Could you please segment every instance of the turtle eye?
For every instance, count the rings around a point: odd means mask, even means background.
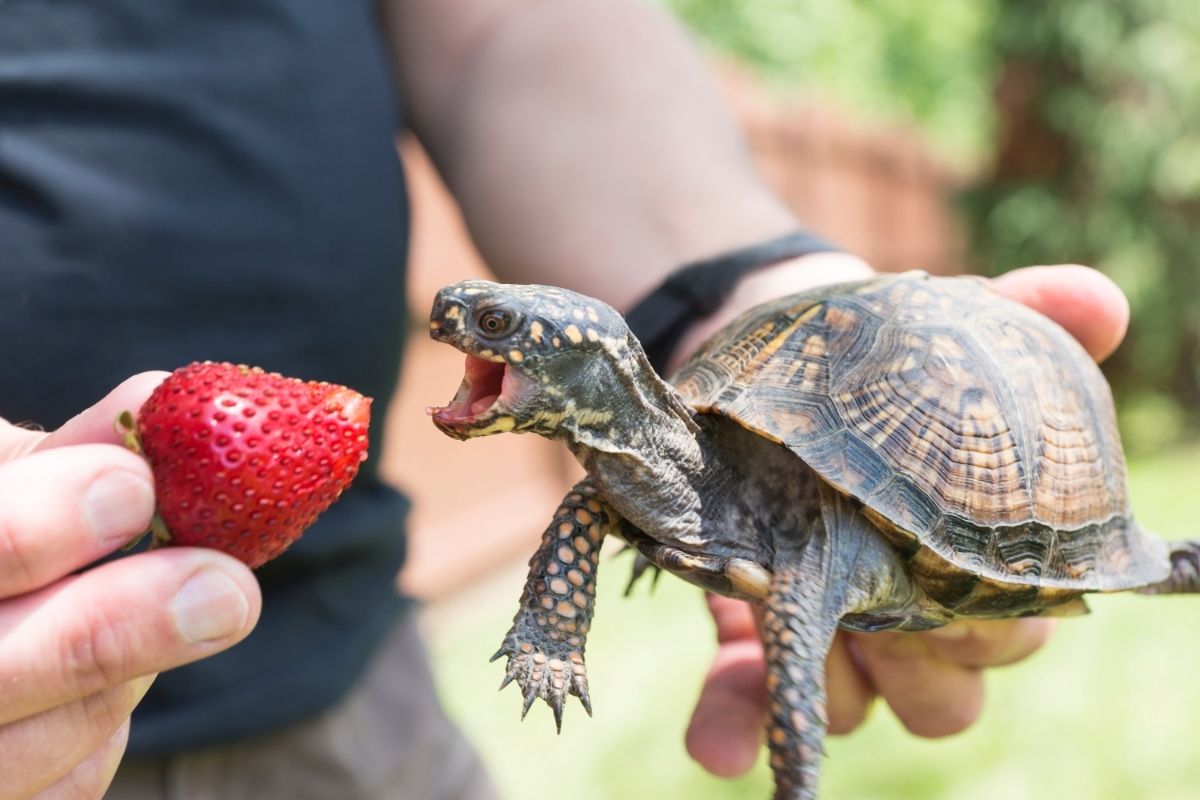
[[[516,328],[520,321],[520,316],[506,309],[500,308],[481,309],[476,318],[476,328],[481,335],[487,338],[498,339],[510,335]]]

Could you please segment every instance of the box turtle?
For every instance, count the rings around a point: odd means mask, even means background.
[[[613,533],[636,548],[641,560],[715,592],[762,604],[770,712],[767,735],[778,800],[814,798],[825,729],[824,661],[837,627],[861,631],[929,629],[960,617],[990,618],[1083,612],[1083,593],[1134,590],[1149,594],[1200,591],[1200,541],[1167,544],[1141,528],[1130,514],[1124,461],[1108,384],[1082,348],[1055,323],[994,293],[981,280],[908,273],[821,288],[758,306],[716,334],[666,382],[657,376],[619,313],[598,301],[560,288],[467,281],[440,290],[431,313],[431,334],[467,354],[464,381],[451,403],[429,411],[440,430],[461,439],[504,431],[533,432],[564,442],[588,472],[558,507],[533,559],[516,618],[497,656],[507,656],[507,678],[523,688],[525,711],[541,696],[560,722],[565,696],[574,693],[591,713],[583,651],[593,611],[599,547]]]

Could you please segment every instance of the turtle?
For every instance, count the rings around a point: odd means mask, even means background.
[[[507,657],[505,684],[515,680],[524,692],[524,712],[540,697],[550,704],[560,729],[565,698],[574,694],[591,714],[584,655],[602,539],[613,534],[636,549],[639,565],[671,572],[709,591],[761,605],[769,706],[767,738],[777,800],[815,798],[826,724],[823,664],[837,629],[923,631],[956,619],[1085,614],[1084,594],[1096,592],[1189,593],[1200,591],[1200,539],[1169,544],[1141,527],[1132,516],[1111,390],[1099,369],[1071,336],[1051,320],[992,291],[982,279],[908,272],[825,286],[758,306],[718,331],[666,380],[656,373],[620,313],[602,302],[562,288],[467,280],[440,290],[431,309],[430,335],[467,354],[464,379],[450,404],[428,409],[437,428],[459,440],[507,431],[530,432],[564,442],[587,472],[558,506],[532,558],[517,615],[495,658]]]

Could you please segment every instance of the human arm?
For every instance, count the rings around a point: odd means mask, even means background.
[[[760,180],[737,128],[712,86],[708,71],[683,33],[664,12],[638,0],[558,0],[551,2],[396,0],[388,6],[401,90],[410,122],[458,200],[471,234],[490,267],[505,281],[566,285],[625,309],[655,286],[674,265],[796,229],[798,220]]]
[[[254,577],[242,564],[214,551],[179,548],[135,555],[80,572],[82,568],[114,551],[147,528],[154,504],[150,470],[142,459],[118,445],[112,422],[121,410],[138,407],[163,375],[149,372],[126,381],[100,402],[50,434],[30,431],[0,420],[0,686],[4,687],[0,711],[0,782],[6,798],[68,798],[100,796],[110,780],[124,751],[130,715],[158,671],[219,652],[244,637],[257,619],[261,600]]]

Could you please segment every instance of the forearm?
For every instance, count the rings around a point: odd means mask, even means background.
[[[654,287],[672,267],[689,260],[785,232],[799,223],[758,177],[735,125],[713,89],[705,66],[679,28],[658,10],[634,0],[561,0],[520,4],[499,0],[469,5],[416,0],[395,6],[398,63],[411,120],[461,204],[471,232],[488,262],[505,280],[566,284],[624,307]],[[430,30],[430,18],[446,26]]]
[[[811,254],[752,272],[739,282],[734,291],[712,315],[697,321],[690,327],[675,350],[668,372],[679,364],[711,335],[745,311],[759,304],[784,295],[802,291],[821,285],[864,278],[872,274],[873,270],[864,260],[850,254],[838,252],[822,252]]]

